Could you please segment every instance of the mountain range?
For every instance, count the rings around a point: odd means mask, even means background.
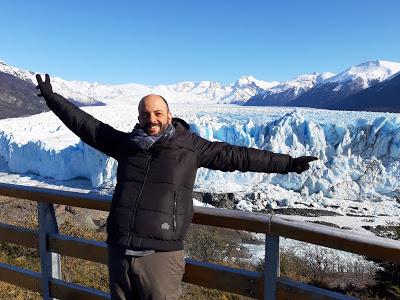
[[[5,118],[9,118],[35,114],[48,110],[44,100],[40,99],[35,95],[37,94],[34,83],[24,80],[4,72],[0,72],[0,119]]]
[[[167,85],[148,86],[134,83],[111,85],[81,81],[68,81],[55,76],[51,77],[54,91],[62,95],[79,106],[87,106],[110,105],[125,103],[136,103],[145,95],[150,93],[161,94],[171,103],[222,104],[233,104],[253,106],[302,106],[318,108],[387,111],[396,112],[400,110],[400,99],[396,95],[400,95],[400,85],[396,73],[400,72],[400,63],[380,60],[363,63],[349,68],[337,74],[328,72],[301,75],[292,80],[282,82],[274,81],[270,82],[256,79],[252,76],[243,76],[234,83],[225,85],[215,81],[183,82]],[[13,67],[0,60],[0,118],[17,117],[39,113],[48,110],[42,99],[37,98],[35,72]],[[390,95],[390,100],[383,101],[382,97]],[[364,102],[362,97],[368,97]]]
[[[239,79],[233,84],[224,85],[214,81],[184,82],[168,85],[149,86],[133,83],[113,85],[85,82],[87,81],[68,81],[50,74],[53,90],[80,105],[112,105],[116,103],[138,101],[145,95],[151,93],[162,94],[170,103],[233,103],[242,104],[257,93],[278,84],[280,82],[270,82],[258,80],[251,76],[244,76]],[[36,72],[32,72],[10,66],[5,63],[0,61],[0,73],[5,73],[30,83],[36,85],[36,80],[35,76]]]
[[[276,86],[258,93],[248,100],[244,105],[271,106],[289,106],[318,108],[339,109],[343,108],[343,102],[351,102],[352,96],[368,88],[387,80],[391,80],[396,73],[400,72],[400,63],[387,61],[378,60],[363,63],[349,68],[335,75],[331,73],[327,73],[308,75],[303,75],[292,81],[288,81]],[[372,105],[365,107],[358,105],[358,110],[364,110],[371,109]],[[396,108],[391,108],[387,106],[388,111],[396,111]],[[380,105],[378,102],[374,107],[381,111],[384,109],[378,109]],[[397,86],[398,93],[400,93],[400,86]],[[396,86],[393,83],[392,90]],[[341,103],[340,105],[336,106],[337,103]]]
[[[267,89],[265,89],[255,95],[248,100],[244,105],[251,106],[290,106],[292,102],[300,96],[328,78],[332,77],[335,74],[327,72],[328,73],[315,73],[311,75],[301,75],[297,77],[293,80],[283,82],[277,85]]]
[[[400,71],[400,63],[376,60],[364,63],[351,67],[340,73],[321,82],[311,89],[303,94],[290,104],[294,106],[302,106],[320,108],[338,109],[336,104],[346,99],[346,102],[351,102],[351,96],[377,84],[391,79],[392,76]],[[367,110],[366,106],[360,109]]]
[[[390,78],[348,97],[332,105],[329,109],[344,110],[362,110],[386,112],[388,111],[400,113],[400,74],[396,74]]]

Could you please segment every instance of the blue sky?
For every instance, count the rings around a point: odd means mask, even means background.
[[[14,0],[0,2],[0,59],[11,65],[34,71],[43,72],[69,80],[83,80],[110,84],[134,82],[150,85],[175,83],[181,81],[212,80],[231,84],[243,75],[252,75],[261,80],[289,80],[301,74],[330,71],[339,72],[350,66],[370,60],[378,59],[400,61],[400,20],[398,16],[400,9],[400,1],[345,0],[325,1],[297,1],[293,0],[271,1],[224,1],[220,0],[208,1],[175,0],[145,1],[103,1],[51,0],[33,1]]]

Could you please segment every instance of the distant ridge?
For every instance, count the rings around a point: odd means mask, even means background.
[[[382,112],[395,112],[400,113],[400,74],[397,75],[366,89],[361,91],[354,95],[350,96],[335,104],[329,107],[330,109],[341,110],[362,110]]]
[[[121,104],[132,104],[136,103],[144,96],[151,93],[161,94],[171,103],[221,104],[232,104],[230,103],[242,104],[254,95],[262,90],[269,88],[278,84],[279,82],[270,82],[259,80],[251,76],[244,76],[238,79],[235,83],[224,85],[220,83],[212,81],[206,81],[192,82],[188,81],[167,85],[148,86],[134,83],[110,85],[80,81],[68,81],[50,74],[54,91],[73,101],[80,106],[91,106]],[[35,72],[28,71],[8,65],[4,62],[0,61],[0,73],[7,74],[26,82],[36,85]]]
[[[0,119],[27,116],[43,112],[49,110],[44,100],[37,97],[36,89],[34,84],[11,75],[0,72]]]
[[[293,80],[283,82],[279,84],[268,89],[262,91],[257,94],[249,99],[244,105],[249,106],[291,106],[293,101],[299,97],[299,96],[313,88],[317,84],[318,84],[328,78],[332,77],[335,74],[327,72],[321,74],[315,73],[311,75],[302,75],[297,77]]]
[[[61,78],[52,76],[53,89],[79,106],[96,106],[122,104],[135,105],[144,95],[152,93],[163,95],[170,103],[181,104],[189,103],[202,105],[223,104],[233,104],[251,106],[292,106],[331,109],[343,109],[389,111],[398,111],[396,96],[396,83],[390,88],[390,92],[380,93],[378,103],[373,93],[377,93],[379,89],[371,89],[362,97],[369,97],[365,102],[358,98],[350,100],[351,96],[394,77],[396,73],[400,72],[400,63],[380,60],[363,63],[349,68],[337,74],[327,72],[301,75],[292,80],[281,82],[274,81],[270,82],[259,80],[251,76],[244,76],[238,79],[235,83],[226,85],[211,81],[192,82],[188,81],[167,85],[149,86],[133,83],[114,85],[110,85],[80,81],[67,81]],[[44,101],[36,97],[36,86],[35,72],[28,71],[8,65],[0,60],[0,118],[19,117],[48,111]],[[386,100],[381,97],[391,97]]]
[[[291,102],[291,106],[319,108],[328,108],[335,107],[335,103],[339,102],[344,99],[361,91],[385,80],[400,71],[400,63],[379,60],[367,62],[351,67],[336,75],[325,80],[308,91],[299,96],[298,98]],[[360,107],[360,111],[364,108]]]

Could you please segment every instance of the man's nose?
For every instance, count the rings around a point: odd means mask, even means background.
[[[149,119],[150,122],[153,123],[157,121],[155,114],[150,114]]]

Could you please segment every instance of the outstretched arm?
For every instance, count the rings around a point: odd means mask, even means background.
[[[43,82],[39,73],[36,77],[38,84],[37,88],[40,92],[39,96],[44,97],[48,106],[66,126],[78,136],[86,143],[109,156],[113,157],[117,159],[119,155],[124,133],[115,129],[107,124],[103,123],[73,104],[60,95],[53,92],[49,75],[45,74],[45,81]]]
[[[243,172],[250,171],[255,172],[278,173],[285,174],[289,172],[295,172],[299,174],[309,169],[309,162],[319,159],[317,157],[309,156],[303,156],[298,158],[294,158],[289,155],[275,153],[268,151],[232,145],[221,142],[212,142],[202,138],[195,134],[193,135],[194,144],[198,158],[198,163],[200,167],[224,171],[233,171],[238,170]]]

